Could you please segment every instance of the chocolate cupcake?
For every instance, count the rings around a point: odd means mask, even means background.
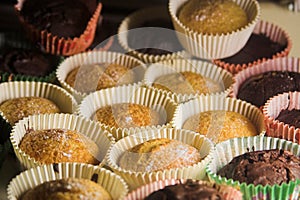
[[[260,21],[255,27],[249,39],[243,48],[237,53],[230,57],[225,58],[218,60],[213,60],[214,63],[223,68],[227,70],[233,74],[235,74],[244,69],[252,66],[266,61],[272,59],[280,57],[284,57],[288,55],[292,46],[292,42],[289,36],[286,31],[279,27],[274,24],[264,21]]]

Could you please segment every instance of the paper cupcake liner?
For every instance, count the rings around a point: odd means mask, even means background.
[[[282,110],[289,109],[287,110],[296,109],[300,109],[300,101],[299,103],[300,97],[300,92],[290,92],[288,93],[283,93],[269,99],[263,108],[263,112],[264,114],[266,127],[267,131],[266,130],[266,135],[273,137],[281,138],[300,144],[300,129],[280,121],[276,119]]]
[[[30,168],[43,165],[44,164],[40,162],[31,157],[19,148],[19,144],[26,133],[26,131],[24,127],[29,126],[34,130],[38,130],[58,128],[61,129],[75,130],[91,139],[95,142],[100,150],[100,154],[93,155],[96,159],[100,161],[100,166],[104,165],[105,161],[105,156],[110,146],[114,143],[114,139],[112,135],[106,131],[98,124],[89,120],[83,118],[76,115],[66,114],[45,114],[43,115],[33,115],[23,119],[17,123],[13,128],[10,138],[12,144],[17,157],[22,165],[26,168]]]
[[[208,96],[201,96],[197,98],[187,102],[179,105],[179,111],[180,115],[176,115],[174,119],[171,123],[173,127],[180,129],[184,126],[183,125],[188,118],[201,112],[216,110],[224,110],[224,119],[225,117],[225,111],[231,111],[236,112],[244,116],[250,120],[256,129],[258,134],[264,134],[265,132],[264,117],[261,111],[256,107],[247,102],[232,98],[227,97],[221,97],[217,95],[210,95]],[[207,133],[206,136],[214,142],[218,142],[218,135],[215,134],[215,131],[219,131],[220,134],[220,130],[214,128],[215,124],[213,121],[208,130],[212,129],[214,134]]]
[[[178,115],[178,111],[177,104],[172,100],[163,94],[158,91],[143,87],[139,84],[133,84],[135,85],[122,86],[101,90],[93,93],[84,98],[78,108],[78,114],[84,118],[91,119],[94,114],[99,108],[104,107],[110,105],[121,103],[134,103],[146,106],[153,109],[158,112],[163,119],[165,123],[160,125],[154,126],[155,125],[132,128],[124,128],[112,127],[104,124],[100,124],[106,129],[110,131],[117,140],[118,140],[129,135],[137,130],[142,129],[152,128],[171,127],[170,122],[173,120],[174,116]]]
[[[79,178],[92,180],[100,185],[111,195],[112,199],[123,199],[126,195],[128,191],[128,187],[123,179],[119,176],[106,169],[91,165],[86,164],[72,163],[60,163],[58,164],[44,165],[39,167],[33,168],[29,170],[23,172],[12,179],[8,186],[7,192],[9,200],[18,199],[27,191],[43,183],[48,181],[61,179],[66,178]],[[97,176],[96,181],[94,180]]]
[[[55,85],[49,83],[39,82],[17,81],[8,82],[2,83],[0,85],[1,96],[0,97],[0,104],[7,100],[15,98],[24,97],[42,97],[50,100],[56,104],[62,112],[67,113],[73,113],[77,106],[75,99],[68,93],[63,89]],[[0,110],[0,125],[2,132],[1,131],[0,143],[5,142],[9,137],[12,126]]]
[[[273,58],[262,58],[257,60],[253,60],[253,62],[248,63],[234,64],[226,62],[222,60],[213,60],[214,63],[219,66],[225,69],[233,74],[235,74],[242,70],[247,68],[264,62],[270,59],[276,59],[274,58],[284,57],[288,56],[292,46],[292,42],[290,37],[287,32],[280,27],[272,23],[265,21],[261,21],[256,24],[256,25],[253,31],[253,33],[258,34],[263,34],[270,39],[275,42],[277,42],[280,44],[286,44],[286,48],[279,52],[278,52],[271,57]]]
[[[68,75],[71,71],[77,67],[84,65],[90,64],[109,63],[114,63],[122,65],[127,67],[132,70],[135,74],[136,82],[142,81],[146,67],[142,62],[135,58],[130,56],[115,52],[103,51],[91,51],[79,54],[70,57],[64,60],[59,66],[57,70],[56,75],[58,80],[62,86],[64,88],[72,94],[79,103],[88,93],[83,93],[78,91],[65,82]],[[96,85],[95,90],[96,92]]]
[[[9,48],[34,49],[35,47],[27,41],[23,37],[20,33],[12,33],[9,32],[5,33],[0,33],[0,48]],[[56,69],[54,69],[54,70],[45,76],[32,76],[28,75],[16,74],[5,72],[1,72],[0,70],[0,83],[4,82],[13,81],[34,81],[43,82],[54,83],[56,79],[55,73]],[[64,58],[62,57],[57,57],[57,66],[62,62]]]
[[[25,20],[21,13],[22,7],[25,0],[18,0],[18,2],[15,6],[15,9],[21,23],[24,27],[29,37],[33,42],[37,42],[45,52],[52,54],[61,55],[67,56],[79,53],[84,51],[92,44],[95,34],[97,23],[101,12],[102,6],[100,2],[94,10],[89,9],[93,14],[88,23],[87,24],[86,28],[82,34],[78,37],[70,38],[59,37],[46,30],[40,30],[36,27]],[[84,3],[89,7],[89,1],[81,1]]]
[[[265,62],[258,64],[254,66],[241,71],[234,76],[234,82],[231,96],[235,98],[237,98],[238,92],[240,87],[243,83],[244,81],[253,76],[265,73],[265,72],[274,71],[282,71],[299,72],[300,61],[299,58],[285,57],[282,57],[270,60],[269,60]]]
[[[216,146],[216,150],[211,161],[208,165],[206,169],[209,179],[213,182],[220,184],[224,184],[235,187],[240,190],[243,194],[243,199],[267,199],[271,200],[280,199],[299,199],[299,188],[300,180],[295,181],[291,181],[288,183],[284,183],[280,185],[276,184],[272,186],[268,185],[266,186],[242,183],[217,175],[217,171],[230,162],[233,158],[237,156],[245,153],[249,151],[249,149],[253,149],[256,151],[260,150],[279,149],[288,150],[298,157],[300,154],[300,146],[294,143],[281,139],[269,137],[261,136],[257,136],[253,137],[237,138],[220,143]]]
[[[182,51],[177,51],[172,53],[160,55],[156,55],[144,53],[139,52],[129,46],[128,41],[128,35],[131,31],[135,32],[129,29],[139,28],[143,28],[139,26],[148,20],[171,20],[167,8],[164,6],[154,6],[149,8],[145,8],[137,11],[128,16],[122,21],[118,30],[118,40],[121,46],[125,49],[126,53],[135,57],[146,63],[152,63],[164,60],[172,59],[177,58],[185,58],[190,56],[186,52]],[[161,32],[166,34],[169,30],[171,34],[171,30],[162,29]],[[155,15],[152,13],[159,13],[159,15]],[[146,46],[142,48],[147,48]],[[166,50],[168,49],[163,49]],[[151,44],[150,45],[151,48]]]
[[[219,84],[221,91],[219,92],[212,92],[205,95],[213,94],[217,94],[221,96],[226,96],[230,94],[233,82],[233,78],[230,73],[208,62],[198,60],[186,59],[173,59],[171,60],[163,61],[150,65],[146,70],[144,78],[145,84],[152,88],[154,88],[152,85],[158,77],[169,74],[183,72],[188,71],[196,73],[211,79],[215,81]],[[184,94],[176,93],[160,89],[160,91],[166,93],[178,102],[184,102],[188,100],[192,99],[205,94]]]
[[[151,193],[164,188],[164,187],[177,184],[182,184],[186,183],[187,179],[170,179],[168,180],[162,180],[150,183],[146,185],[144,185],[129,193],[124,199],[125,200],[142,200],[151,194]],[[228,186],[218,185],[205,181],[197,181],[199,184],[208,186],[216,188],[220,193],[224,195],[225,199],[226,200],[241,200],[242,196],[241,192],[233,188]]]
[[[108,165],[112,168],[114,172],[120,175],[128,184],[131,190],[135,189],[140,186],[151,182],[160,180],[169,179],[193,179],[200,180],[206,177],[205,170],[204,170],[206,166],[210,160],[214,149],[213,143],[205,137],[201,135],[195,133],[191,131],[183,130],[178,130],[170,128],[163,128],[159,129],[151,129],[139,131],[134,132],[136,133],[120,140],[108,151],[107,157]],[[175,139],[181,141],[194,147],[198,149],[200,154],[203,159],[199,162],[191,166],[160,171],[154,172],[136,172],[128,170],[123,169],[118,165],[118,161],[121,155],[127,150],[131,148],[136,145],[140,144],[151,139],[155,139],[157,138],[164,138]]]
[[[258,2],[254,0],[234,0],[246,13],[249,19],[249,23],[244,27],[239,29],[239,30],[224,34],[219,34],[215,35],[211,34],[205,34],[196,32],[190,29],[180,22],[177,16],[178,15],[178,11],[181,7],[187,0],[169,0],[169,11],[171,15],[175,30],[185,35],[185,38],[183,35],[179,35],[179,39],[182,45],[188,52],[194,56],[205,59],[219,59],[231,56],[238,52],[246,43],[250,36],[255,26],[259,19],[260,15],[260,7]]]

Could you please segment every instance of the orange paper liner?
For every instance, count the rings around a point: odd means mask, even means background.
[[[300,92],[288,92],[286,93],[280,94],[269,99],[263,108],[263,112],[265,119],[266,128],[267,130],[266,135],[273,137],[281,138],[300,144],[299,136],[300,132],[300,129],[280,121],[276,119],[281,111],[282,110],[289,109],[287,110],[295,109],[299,110],[300,108]]]
[[[40,44],[44,51],[51,54],[62,55],[67,56],[82,52],[86,50],[92,43],[94,39],[96,29],[98,20],[101,12],[102,7],[102,3],[99,3],[87,25],[85,30],[79,37],[69,38],[59,37],[54,35],[46,30],[40,30],[31,24],[28,23],[21,14],[22,6],[25,0],[19,0],[17,4],[15,5],[15,9],[20,21],[23,25],[29,36],[31,40]]]
[[[265,62],[270,59],[275,59],[275,58],[288,56],[292,46],[292,42],[290,37],[287,32],[280,27],[272,23],[265,21],[260,21],[255,27],[253,33],[259,34],[263,34],[267,37],[271,39],[272,41],[277,42],[281,44],[286,44],[286,48],[283,50],[273,55],[272,58],[263,58],[252,61],[254,62],[237,64],[228,63],[222,60],[218,59],[213,61],[215,64],[225,69],[233,74],[235,74],[242,70],[255,65]]]

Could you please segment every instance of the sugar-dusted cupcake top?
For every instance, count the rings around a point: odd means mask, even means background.
[[[16,98],[7,100],[1,103],[0,106],[0,110],[11,125],[15,124],[18,121],[30,115],[37,114],[43,114],[58,113],[61,111],[60,110],[56,104],[50,100],[45,98],[39,97],[19,97],[21,98]]]
[[[86,5],[79,0],[49,0],[43,1],[29,0],[25,0],[22,8],[21,13],[24,16],[25,20],[32,24],[40,30],[46,30],[51,33],[60,37],[71,38],[78,37],[84,32],[91,17],[89,10]]]
[[[248,19],[246,12],[234,2],[230,0],[189,0],[181,8],[178,13],[179,20],[186,26],[191,29],[199,33],[210,34],[224,34],[232,32],[237,30],[247,25]]]
[[[232,159],[232,161],[223,167],[218,171],[218,175],[241,182],[245,182],[248,184],[252,184],[256,185],[260,184],[265,186],[266,184],[270,185],[286,183],[290,181],[294,181],[300,178],[300,158],[294,155],[288,151],[274,149],[272,150],[266,150],[250,152],[240,155]]]
[[[119,161],[119,166],[124,169],[133,171],[138,172],[151,172],[170,169],[174,168],[178,168],[190,166],[197,163],[201,160],[199,151],[194,147],[177,140],[168,139],[166,138],[161,138],[157,139],[153,139],[137,145],[126,151],[121,157]]]
[[[96,183],[92,181],[87,179],[71,178],[62,179],[47,181],[39,185],[34,188],[27,191],[21,198],[21,200],[26,200],[49,199],[53,199],[60,200],[71,199],[75,200],[84,199],[107,200],[111,200],[112,199],[110,195],[103,187]]]
[[[64,162],[76,162],[94,164],[98,164],[101,162],[97,160],[100,151],[98,147],[95,142],[90,139],[77,131],[65,129],[49,129],[39,130],[27,129],[25,134],[21,141],[20,140],[19,148],[28,155],[32,158],[39,162],[44,164],[48,164]]]

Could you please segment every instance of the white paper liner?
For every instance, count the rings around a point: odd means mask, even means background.
[[[78,116],[69,114],[46,114],[42,115],[33,115],[23,119],[18,122],[13,128],[10,138],[12,144],[16,155],[22,166],[26,168],[30,168],[38,166],[43,165],[43,164],[28,155],[18,147],[26,132],[24,127],[28,127],[34,130],[53,129],[62,129],[75,130],[80,133],[86,136],[96,143],[100,151],[98,155],[92,155],[100,162],[100,166],[104,165],[105,161],[105,156],[110,146],[114,144],[114,139],[112,135],[101,127],[100,125],[94,122]]]
[[[22,194],[28,190],[40,184],[48,181],[61,179],[66,178],[78,178],[87,179],[91,180],[94,174],[98,175],[97,182],[100,185],[111,195],[112,199],[123,199],[126,195],[128,191],[128,187],[123,179],[119,176],[106,169],[91,165],[87,164],[71,163],[59,163],[56,168],[54,165],[45,165],[38,167],[25,171],[18,175],[9,183],[7,191],[9,200],[14,200],[19,199]]]
[[[267,129],[266,133],[268,136],[286,139],[287,140],[300,144],[300,129],[280,121],[276,119],[282,110],[286,110],[286,109],[290,110],[295,109],[299,110],[300,108],[300,92],[290,92],[286,93],[280,94],[269,99],[263,108],[263,112],[265,117],[266,129]]]
[[[199,60],[187,59],[173,59],[171,60],[163,61],[150,65],[147,69],[145,73],[144,79],[146,86],[153,87],[152,85],[158,77],[169,74],[183,72],[187,71],[196,73],[213,80],[219,84],[220,88],[220,92],[212,92],[205,95],[213,94],[217,94],[222,96],[226,96],[230,94],[232,87],[233,82],[233,78],[231,74],[225,70],[222,69],[211,63]],[[184,94],[169,92],[164,90],[160,90],[173,98],[178,102],[183,102],[205,94]]]
[[[41,97],[50,100],[56,104],[59,108],[62,113],[71,113],[75,112],[77,108],[77,104],[74,98],[66,91],[64,89],[52,84],[48,83],[40,82],[18,81],[9,82],[1,83],[0,86],[1,95],[0,96],[0,104],[7,100],[16,98],[25,97]],[[7,120],[2,112],[0,112],[2,117]]]
[[[183,51],[179,51],[168,54],[160,55],[154,55],[143,53],[141,53],[129,47],[128,42],[128,34],[130,34],[130,29],[137,28],[141,28],[138,26],[144,22],[154,20],[171,20],[170,15],[169,17],[168,9],[164,6],[152,6],[152,7],[139,10],[133,13],[128,16],[122,21],[118,30],[118,40],[121,46],[131,55],[137,58],[146,63],[152,63],[164,60],[172,59],[177,58],[185,58],[190,56],[187,53]],[[155,15],[154,13],[159,13],[159,15]]]
[[[249,23],[244,27],[239,29],[239,30],[224,34],[215,35],[198,33],[190,29],[180,22],[177,16],[178,12],[181,7],[188,0],[169,0],[169,10],[171,15],[175,30],[186,35],[185,38],[181,35],[178,37],[181,43],[186,50],[193,55],[200,58],[207,59],[218,59],[228,57],[236,53],[245,45],[251,34],[255,26],[259,19],[260,15],[260,7],[258,2],[254,0],[232,0],[235,2],[244,10],[245,10],[249,20]]]
[[[209,161],[214,150],[214,145],[210,140],[203,136],[192,131],[169,128],[162,128],[158,129],[138,130],[133,134],[120,140],[108,151],[107,158],[108,165],[112,168],[114,172],[120,175],[128,184],[131,190],[135,189],[141,185],[155,181],[159,180],[170,179],[193,179],[200,180],[205,178],[205,168]],[[118,163],[120,156],[127,150],[139,144],[151,139],[155,139],[158,138],[166,138],[178,140],[184,143],[192,146],[198,149],[201,157],[203,158],[201,161],[191,166],[180,168],[171,169],[162,171],[152,172],[136,172],[124,169],[119,166]]]
[[[69,57],[62,62],[58,67],[56,74],[58,80],[62,86],[64,88],[68,91],[74,96],[78,103],[84,98],[87,94],[78,91],[65,82],[67,76],[69,72],[78,67],[84,65],[102,63],[114,63],[125,66],[132,70],[135,74],[136,82],[142,81],[146,67],[142,62],[135,58],[127,55],[115,52],[93,50],[95,51],[91,51],[74,55],[74,56]],[[97,84],[95,82],[95,87]],[[96,92],[96,86],[95,89]]]
[[[175,115],[178,115],[178,109],[177,105],[174,101],[158,91],[143,87],[141,84],[132,84],[134,85],[121,86],[97,91],[85,97],[81,103],[78,108],[78,114],[85,118],[90,119],[99,108],[104,107],[110,105],[121,103],[134,103],[143,105],[153,109],[159,113],[161,118],[167,123],[155,126],[148,126],[133,128],[123,128],[111,127],[102,123],[101,125],[111,132],[116,139],[117,140],[129,135],[137,129],[154,128],[167,127],[171,127],[170,123],[173,119]]]
[[[150,183],[142,186],[131,192],[126,196],[124,200],[142,200],[152,193],[158,190],[162,189],[167,186],[178,184],[183,184],[187,182],[187,180],[185,179],[170,179],[168,180],[162,180]],[[225,200],[242,200],[242,196],[241,192],[231,187],[226,186],[216,185],[214,186],[214,184],[206,181],[197,181],[199,184],[214,187],[219,191],[224,195]]]
[[[263,136],[257,136],[253,137],[236,138],[229,140],[225,141],[216,145],[216,151],[214,151],[213,156],[211,161],[208,165],[206,169],[210,181],[213,182],[229,185],[241,190],[244,199],[268,199],[272,200],[279,199],[299,199],[299,188],[292,189],[292,185],[297,184],[296,182],[300,183],[299,180],[295,182],[291,181],[287,184],[275,185],[271,186],[269,185],[265,186],[242,183],[217,175],[217,171],[230,162],[233,158],[237,156],[253,150],[257,151],[262,150],[278,149],[287,150],[298,156],[300,155],[300,146],[292,142],[281,139]],[[288,198],[286,193],[290,193]]]
[[[207,111],[218,110],[224,110],[224,119],[225,117],[225,111],[231,111],[236,112],[244,116],[250,120],[256,129],[258,134],[264,134],[265,132],[264,117],[261,111],[256,107],[247,102],[232,98],[226,97],[221,97],[217,95],[210,95],[208,96],[201,96],[197,98],[187,102],[179,105],[179,111],[180,115],[176,115],[174,119],[171,123],[173,127],[181,129],[186,120],[190,117],[201,112]],[[215,134],[213,136],[208,132],[206,136],[214,141],[218,138]],[[214,129],[215,124],[211,124],[210,128]]]
[[[299,58],[287,57],[282,57],[280,58],[272,59],[254,66],[241,71],[234,76],[234,82],[231,96],[236,98],[238,94],[239,89],[243,82],[249,78],[256,75],[263,74],[264,72],[275,71],[281,71],[300,72],[299,68],[300,64],[300,60]]]

